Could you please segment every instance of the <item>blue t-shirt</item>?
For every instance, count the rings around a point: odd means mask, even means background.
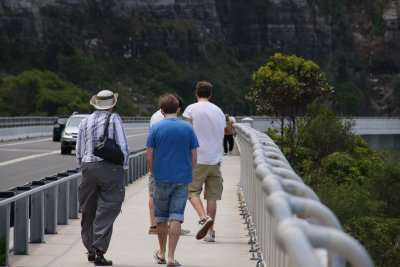
[[[191,124],[181,119],[175,118],[165,118],[165,119],[156,123],[152,126],[146,143],[147,147],[154,148],[153,163],[153,173],[155,182],[192,183],[192,172],[191,149],[196,149],[199,145],[196,135]]]

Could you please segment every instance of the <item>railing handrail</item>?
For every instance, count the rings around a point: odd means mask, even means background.
[[[4,206],[11,203],[28,196],[44,190],[55,186],[59,184],[64,183],[70,180],[78,178],[80,176],[80,172],[75,174],[69,175],[65,177],[63,177],[57,180],[52,180],[45,184],[44,185],[36,186],[35,187],[18,194],[12,197],[6,198],[2,200],[0,200],[0,207]]]
[[[243,212],[252,226],[250,233],[254,235],[254,239],[258,241],[259,262],[270,261],[277,261],[265,265],[269,266],[286,267],[287,261],[295,263],[299,267],[321,267],[321,261],[314,251],[317,248],[325,248],[328,253],[327,261],[331,267],[345,267],[345,258],[355,267],[374,267],[373,262],[367,251],[351,236],[343,232],[341,225],[335,214],[319,201],[318,197],[302,180],[294,171],[282,153],[270,137],[238,122],[235,126],[241,150],[241,172],[239,194],[244,196],[241,206]],[[280,258],[275,255],[284,253]],[[281,262],[282,258],[288,260]],[[306,216],[307,220],[300,217]],[[268,212],[264,212],[267,207]]]
[[[56,233],[57,224],[68,224],[68,220],[72,218],[78,218],[78,183],[82,173],[75,169],[44,178],[38,181],[34,181],[29,184],[6,191],[2,191],[5,195],[0,198],[0,239],[4,239],[5,244],[4,251],[5,255],[4,262],[0,262],[0,265],[5,266],[9,265],[9,255],[10,251],[9,247],[10,237],[9,233],[11,224],[10,220],[14,222],[14,254],[24,255],[28,254],[29,246],[28,246],[30,238],[32,243],[40,243],[44,242],[45,227],[46,227],[46,233]],[[145,156],[146,147],[130,153],[128,168],[125,172],[125,185],[129,184],[148,172],[148,168]],[[20,206],[19,208],[11,209],[12,205]]]
[[[22,116],[20,117],[0,117],[0,128],[10,128],[30,126],[48,126],[53,125],[55,121],[58,117],[51,117],[29,116]],[[125,116],[121,117],[121,118],[124,123],[146,122],[150,121],[150,117],[123,117]]]

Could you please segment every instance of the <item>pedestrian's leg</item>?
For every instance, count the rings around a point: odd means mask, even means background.
[[[208,213],[213,220],[215,225],[216,212],[217,210],[217,201],[213,199],[207,199],[207,215]],[[213,227],[212,225],[209,229],[209,231],[213,231]]]
[[[159,258],[164,259],[166,258],[166,246],[168,235],[168,223],[166,222],[161,222],[157,223],[157,231],[160,249],[158,254]]]
[[[181,228],[181,221],[171,220],[169,224],[170,225],[169,230],[168,250],[168,253],[167,264],[171,264],[175,263],[175,260],[174,255],[177,245],[180,236]]]
[[[154,187],[154,178],[152,174],[150,174],[149,177],[148,185],[149,191],[149,203],[148,201],[149,209],[149,213],[150,225],[149,234],[153,234],[157,232],[155,231],[156,225],[154,219],[154,201],[153,197]]]
[[[82,166],[82,179],[78,189],[78,196],[80,208],[82,214],[81,223],[81,235],[82,241],[84,245],[88,252],[95,252],[95,250],[92,246],[93,240],[93,224],[97,207],[97,201],[99,194],[96,183],[96,177],[92,175],[89,165],[84,163]]]
[[[149,209],[150,223],[150,227],[154,227],[155,226],[154,217],[154,202],[153,197],[149,197]]]
[[[229,152],[232,152],[234,145],[234,140],[233,135],[229,135],[228,138],[229,148]]]
[[[203,187],[204,184],[207,178],[207,171],[208,165],[197,164],[194,170],[193,175],[193,180],[191,184],[189,184],[189,200],[196,211],[200,219],[204,219],[207,215],[205,211],[205,209],[201,200],[200,197]]]
[[[224,149],[224,154],[227,154],[228,152],[228,140],[227,135],[224,135],[223,143]]]
[[[94,239],[93,246],[98,250],[99,250],[105,254],[107,252],[110,242],[112,236],[113,228],[113,224],[120,212],[120,210],[111,209],[103,208],[98,208],[96,215],[95,222],[94,220],[93,235]]]
[[[201,200],[199,196],[192,196],[189,200],[196,211],[200,219],[202,219],[206,217],[207,215],[205,211],[205,209]]]
[[[94,239],[93,246],[104,253],[108,250],[112,234],[113,224],[120,212],[125,193],[124,172],[122,168],[118,166],[116,169],[104,170],[104,175],[109,179],[102,184],[98,201],[96,216],[93,227],[93,235]]]
[[[95,216],[95,209],[94,212],[92,212],[82,211],[81,228],[81,238],[84,245],[88,252],[95,252],[94,248],[92,247],[93,239],[93,223]]]

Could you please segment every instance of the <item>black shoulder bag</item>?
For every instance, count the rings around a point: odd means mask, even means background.
[[[95,146],[94,151],[94,155],[101,158],[105,160],[116,164],[123,165],[124,161],[124,156],[118,144],[117,145],[114,139],[112,139],[108,138],[108,129],[111,116],[111,114],[110,114],[107,119],[105,127],[104,134],[100,137]],[[114,128],[114,132],[115,134],[115,130]]]

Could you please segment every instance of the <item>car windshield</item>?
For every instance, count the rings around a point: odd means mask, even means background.
[[[69,122],[68,125],[70,127],[78,127],[80,123],[84,118],[85,117],[72,117]]]
[[[57,121],[57,123],[62,124],[66,124],[66,123],[68,120],[68,118],[59,118]]]

